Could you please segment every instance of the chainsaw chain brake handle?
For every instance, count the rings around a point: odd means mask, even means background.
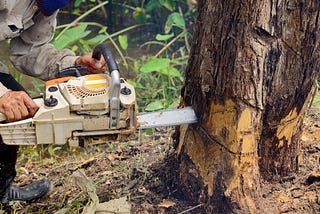
[[[110,73],[112,82],[111,85],[110,105],[110,128],[112,128],[116,129],[118,126],[119,121],[120,101],[120,75],[118,66],[111,52],[107,46],[108,45],[102,44],[98,44],[94,49],[92,55],[93,59],[100,60],[102,54],[107,64],[108,69]]]

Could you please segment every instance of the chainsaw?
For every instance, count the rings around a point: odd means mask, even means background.
[[[67,143],[71,146],[85,146],[95,144],[99,144],[112,141],[124,141],[130,139],[137,129],[141,129],[189,124],[197,122],[197,117],[191,107],[154,112],[148,112],[139,114],[137,110],[135,88],[123,78],[120,78],[119,68],[113,57],[111,52],[105,44],[100,44],[94,48],[92,57],[98,60],[103,56],[106,62],[110,75],[104,74],[87,74],[87,68],[82,66],[77,66],[64,69],[59,72],[59,78],[45,82],[45,90],[41,98],[33,99],[39,108],[35,115],[31,118],[9,123],[5,123],[5,117],[2,113],[0,116],[0,134],[4,143],[10,145],[66,144]]]

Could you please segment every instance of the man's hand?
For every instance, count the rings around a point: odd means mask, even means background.
[[[6,121],[9,122],[17,121],[23,119],[30,117],[32,117],[36,112],[38,108],[37,106],[32,99],[28,96],[26,92],[22,91],[7,91],[0,99],[0,112],[4,114],[6,117]]]
[[[93,58],[92,57],[92,53],[89,53],[79,57],[76,61],[75,64],[78,66],[84,66],[88,67],[89,74],[90,73],[105,73],[106,69],[106,63],[102,55],[100,61]]]

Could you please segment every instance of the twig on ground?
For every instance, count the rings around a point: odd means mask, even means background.
[[[203,204],[198,204],[200,205],[197,205],[193,207],[179,213],[177,214],[181,214],[186,213],[195,209],[199,207],[203,206]]]

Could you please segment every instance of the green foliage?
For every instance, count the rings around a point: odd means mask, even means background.
[[[167,41],[173,37],[174,37],[174,33],[170,33],[172,34],[164,34],[166,35],[161,34],[157,34],[156,36],[156,40],[159,41]]]
[[[84,38],[90,34],[90,31],[88,30],[87,29],[88,24],[84,23],[80,23],[78,26],[68,29],[57,39],[52,42],[52,43],[56,48],[57,50],[61,50],[67,47]],[[96,38],[92,38],[92,40],[96,40]]]
[[[137,98],[139,102],[139,106],[143,106],[141,110],[144,111],[153,111],[172,107],[177,105],[179,98],[179,94],[183,78],[180,71],[176,69],[182,66],[175,61],[169,58],[157,58],[152,57],[144,64],[140,64],[137,61],[135,66],[137,75],[136,84]]]
[[[182,74],[187,62],[189,50],[189,44],[188,42],[190,35],[187,29],[183,15],[177,12],[173,12],[168,16],[164,26],[164,34],[157,34],[155,37],[156,41],[152,41],[145,43],[148,45],[157,45],[161,44],[163,47],[153,56],[148,57],[140,66],[136,71],[137,75],[137,83],[136,88],[139,102],[142,111],[152,111],[174,107],[178,105],[183,78]],[[177,44],[181,46],[176,53],[172,51]],[[156,3],[154,4],[161,4],[160,1]],[[182,41],[185,45],[180,45]]]
[[[40,94],[41,96],[41,92],[42,94],[44,90],[44,86],[43,81],[37,79],[33,79],[32,82],[33,90],[29,91],[29,95],[32,97],[39,97]]]
[[[315,107],[320,107],[320,93],[317,93],[314,98],[313,101],[312,106]]]
[[[167,34],[171,31],[174,26],[178,27],[183,30],[186,28],[185,23],[185,21],[182,15],[176,12],[173,13],[168,16],[165,26],[165,33]]]
[[[141,67],[140,71],[144,73],[148,73],[154,71],[160,72],[159,71],[161,70],[169,67],[170,59],[166,58],[161,59],[157,58],[153,59],[152,59]]]
[[[175,2],[177,1],[171,0],[150,0],[148,4],[147,5],[147,11],[152,11],[156,9],[156,8],[160,8],[163,7],[167,9],[172,12],[175,8]]]
[[[21,83],[22,81],[22,77],[24,77],[20,74],[22,73],[20,73],[15,69],[14,68],[12,75],[17,82]]]
[[[136,22],[140,24],[145,23],[150,16],[146,14],[146,12],[144,8],[137,7],[133,13],[133,17]]]
[[[24,163],[37,162],[48,163],[55,162],[57,158],[64,157],[74,157],[86,151],[82,148],[78,147],[69,147],[67,144],[63,145],[48,145],[44,144],[46,145],[30,146],[20,146],[19,159],[20,161]]]
[[[127,35],[119,35],[118,38],[118,40],[122,49],[125,50],[127,50],[128,46],[128,39]]]
[[[75,0],[74,2],[74,6],[77,8],[83,3],[87,2],[86,0]],[[87,1],[91,3],[95,3],[98,1],[96,0],[89,0]]]

